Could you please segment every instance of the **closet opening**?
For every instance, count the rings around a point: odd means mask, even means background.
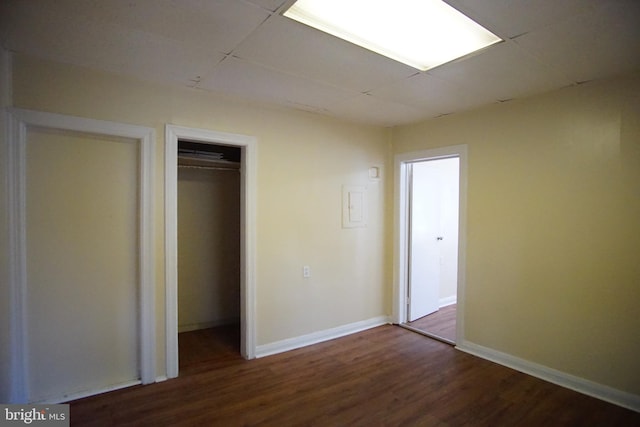
[[[241,175],[242,147],[197,142],[179,139],[177,158],[177,211],[178,329],[179,368],[182,373],[202,362],[231,357],[241,357]]]

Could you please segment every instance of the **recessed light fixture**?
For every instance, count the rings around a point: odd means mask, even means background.
[[[423,71],[436,67],[501,41],[500,38],[441,0],[297,0],[289,9],[284,12],[285,16]]]

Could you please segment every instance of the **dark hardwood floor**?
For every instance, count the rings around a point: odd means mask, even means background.
[[[640,426],[640,414],[580,394],[461,352],[448,345],[395,326],[387,325],[345,337],[281,354],[250,361],[242,360],[237,350],[237,336],[230,330],[207,330],[180,337],[181,359],[181,377],[156,384],[133,387],[71,402],[71,424],[76,426],[395,426]]]
[[[422,331],[436,335],[454,342],[456,341],[456,313],[457,305],[453,304],[441,308],[437,311],[431,314],[407,323],[407,325]]]
[[[214,328],[192,331],[179,334],[179,369],[181,374],[188,374],[201,368],[208,369],[209,363],[220,362],[226,360],[237,360],[240,356],[240,325],[226,325]]]

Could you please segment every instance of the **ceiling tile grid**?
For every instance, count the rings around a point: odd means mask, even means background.
[[[434,118],[441,114],[436,110],[431,110],[423,108],[418,108],[390,101],[385,100],[366,94],[358,94],[343,101],[338,102],[328,108],[330,114],[348,120],[374,125],[388,127],[411,123],[430,118]]]
[[[636,0],[623,0],[607,1],[603,0],[598,7],[584,13],[575,15],[553,25],[533,31],[515,39],[516,44],[550,66],[560,71],[574,82],[578,83],[634,70],[640,69],[640,2]]]
[[[365,92],[388,82],[400,80],[416,73],[415,69],[311,28],[284,17],[277,15],[272,17],[234,50],[233,55],[241,58],[292,74],[313,80],[322,81],[351,91]]]
[[[507,41],[494,46],[476,55],[466,58],[462,61],[446,64],[430,71],[429,74],[451,83],[476,91],[495,101],[502,101],[545,91],[572,84],[572,81],[556,70],[543,63],[514,43]]]
[[[421,72],[288,19],[280,15],[292,0],[5,0],[0,3],[0,35],[3,47],[12,51],[172,84],[193,87],[340,117],[347,120],[384,126],[393,126],[453,113],[505,100],[527,96],[598,78],[640,70],[640,0],[444,0],[506,40],[482,51],[425,72]]]
[[[616,0],[444,0],[449,4],[466,14],[473,19],[490,29],[503,38],[513,38],[531,31],[555,24],[569,17],[592,10],[604,1],[618,1]]]
[[[70,20],[54,11],[41,12],[40,8],[26,8],[20,13],[27,14],[32,24],[28,27],[20,25],[8,25],[10,43],[8,47],[12,50],[23,51],[42,57],[94,68],[141,77],[146,79],[184,85],[192,85],[197,81],[198,76],[207,72],[223,59],[224,55],[203,45],[194,45],[186,44],[174,39],[128,27],[124,27],[108,21],[98,22],[86,19],[78,19]],[[17,18],[14,23],[21,22]]]
[[[278,10],[286,1],[287,0],[245,0],[248,2],[265,9],[269,11],[274,12]]]
[[[437,111],[440,116],[466,110],[483,105],[497,102],[496,98],[473,89],[466,88],[426,73],[420,73],[402,81],[372,91],[371,95],[379,99],[406,105],[421,109],[427,109],[431,111]]]
[[[305,110],[327,113],[329,106],[355,95],[329,85],[286,74],[276,70],[266,68],[235,57],[228,57],[217,66],[214,72],[203,79],[197,88],[236,95],[243,98],[275,103]]]

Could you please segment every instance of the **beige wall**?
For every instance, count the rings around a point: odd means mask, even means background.
[[[471,342],[631,393],[640,394],[640,320],[638,306],[640,293],[640,76],[604,82],[593,82],[520,101],[516,101],[396,129],[393,136],[395,153],[460,144],[469,144],[468,183],[465,337]]]
[[[224,324],[239,323],[240,319],[240,174],[238,170],[211,170],[187,168],[178,168],[178,323],[179,331],[195,330]]]
[[[193,90],[160,86],[146,82],[18,55],[14,57],[14,105],[18,107],[154,127],[157,133],[156,210],[156,273],[158,374],[164,374],[164,324],[163,173],[164,127],[166,123],[251,135],[258,138],[257,239],[257,344],[265,344],[387,314],[391,279],[389,237],[386,233],[390,209],[385,205],[390,188],[385,181],[371,182],[368,178],[368,168],[373,165],[381,166],[383,177],[387,174],[389,147],[388,132],[380,128],[357,125],[313,114],[263,106]],[[343,184],[368,186],[369,227],[360,229],[341,229],[341,188]],[[310,265],[313,278],[302,280],[302,265]]]
[[[156,258],[159,375],[164,365],[163,201],[163,139],[165,123],[252,135],[258,137],[257,261],[257,342],[265,344],[389,313],[391,298],[391,176],[389,165],[392,154],[456,144],[469,145],[467,247],[466,338],[472,342],[631,393],[640,394],[640,341],[637,303],[640,299],[640,226],[640,123],[639,76],[580,85],[526,100],[511,102],[393,130],[356,125],[321,116],[264,106],[181,88],[172,88],[80,68],[19,56],[14,58],[14,106],[154,127],[157,131]],[[367,185],[370,221],[366,229],[341,229],[341,185]],[[366,169],[373,165],[382,165],[383,181],[369,182]],[[312,266],[312,279],[302,279],[301,266]]]

